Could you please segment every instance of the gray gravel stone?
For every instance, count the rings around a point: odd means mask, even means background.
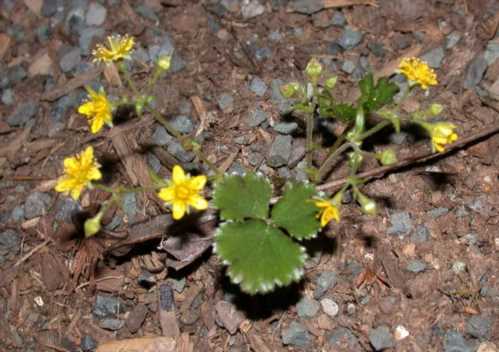
[[[21,241],[21,236],[15,231],[11,229],[8,229],[0,233],[0,257],[9,255],[10,254],[16,254],[19,252]]]
[[[180,143],[175,140],[173,140],[168,144],[167,151],[170,153],[182,162],[186,163],[190,162],[195,158],[195,154],[192,152],[186,151]]]
[[[89,5],[86,16],[86,21],[87,25],[92,26],[101,26],[105,22],[107,14],[107,9],[102,5],[97,2],[93,2]]]
[[[194,129],[194,126],[192,121],[190,117],[183,115],[178,115],[173,118],[171,122],[171,126],[177,130],[178,132],[187,134],[191,133]]]
[[[312,342],[311,336],[305,327],[301,324],[293,320],[288,327],[282,330],[281,334],[282,336],[282,340],[285,345],[290,345],[298,347],[305,348]]]
[[[116,331],[121,329],[124,326],[125,322],[124,320],[111,318],[106,318],[99,321],[99,326],[104,329],[112,331]]]
[[[426,269],[426,265],[423,261],[417,260],[412,260],[407,264],[406,269],[406,270],[414,273],[418,273],[422,272]]]
[[[383,43],[379,42],[369,42],[367,46],[368,46],[369,50],[377,57],[382,57],[385,55],[386,51],[384,47]]]
[[[320,301],[320,302],[322,309],[327,315],[331,317],[335,317],[339,312],[339,307],[337,303],[333,300],[329,298],[325,298]]]
[[[326,49],[329,55],[336,55],[344,51],[342,47],[336,42],[330,42],[329,44],[328,42]]]
[[[45,215],[47,212],[50,205],[51,205],[52,199],[50,195],[46,193],[38,192],[34,192],[29,195],[26,200],[24,207],[25,215],[26,219],[31,219],[38,216]]]
[[[344,27],[346,25],[347,21],[345,17],[341,11],[335,11],[331,19],[331,24],[334,26],[340,27]]]
[[[170,135],[169,135],[165,128],[162,126],[158,125],[153,133],[152,138],[154,145],[164,146],[172,142],[175,139]]]
[[[334,287],[336,285],[337,281],[337,276],[335,272],[329,271],[324,271],[319,274],[316,280],[316,287],[314,291],[314,298],[318,299],[322,297],[329,289]]]
[[[122,202],[123,210],[127,216],[129,224],[134,222],[138,212],[136,196],[136,195],[137,194],[129,192],[131,193],[125,193],[122,198]]]
[[[432,217],[433,218],[437,218],[446,214],[450,211],[449,210],[448,208],[440,207],[439,208],[435,208],[429,211],[429,212]]]
[[[304,296],[298,303],[296,307],[297,309],[297,313],[300,318],[313,318],[318,312],[320,308],[320,303],[315,300]]]
[[[426,61],[430,67],[436,69],[440,68],[445,55],[444,49],[441,47],[437,47],[422,55],[422,60]]]
[[[264,95],[268,87],[262,79],[258,77],[254,77],[251,81],[249,86],[251,91],[253,91],[256,95],[260,97]]]
[[[101,294],[97,294],[95,303],[93,307],[93,314],[98,318],[114,317],[123,310],[123,302],[119,298],[111,296]]]
[[[444,352],[472,352],[473,348],[470,345],[459,332],[455,331],[448,331],[445,335],[443,344],[444,348]]]
[[[412,220],[408,212],[398,212],[391,214],[390,218],[391,226],[387,230],[388,235],[398,235],[403,236],[407,234],[412,231],[413,227]]]
[[[94,351],[97,347],[97,343],[92,337],[88,335],[83,335],[80,341],[80,348],[81,348],[83,352],[89,352]]]
[[[492,326],[494,321],[490,317],[483,315],[476,315],[469,318],[466,324],[465,331],[470,335],[481,340],[485,340],[490,339],[491,332],[492,330]]]
[[[354,48],[362,41],[363,35],[362,33],[353,29],[349,27],[346,27],[343,31],[338,41],[338,43],[343,49],[348,50]]]
[[[44,0],[42,5],[41,12],[42,16],[47,17],[51,17],[56,14],[58,6],[58,0]]]
[[[498,37],[490,41],[489,41],[489,42],[484,53],[484,58],[488,65],[492,65],[499,57],[499,37]]]
[[[281,134],[291,134],[298,129],[298,124],[295,122],[279,122],[273,126],[273,129],[277,132]]]
[[[248,126],[252,128],[259,126],[259,125],[268,120],[268,116],[267,115],[264,111],[257,107],[257,108],[253,110],[249,113],[247,121],[248,121]]]
[[[487,68],[488,64],[483,55],[478,55],[470,62],[467,68],[463,84],[465,89],[473,89],[480,83]]]
[[[369,341],[376,351],[380,351],[384,349],[394,347],[394,341],[390,332],[390,329],[386,326],[380,326],[375,329],[371,330],[368,335],[369,337]]]
[[[75,47],[69,50],[63,55],[59,61],[59,65],[61,69],[64,73],[68,73],[74,69],[80,64],[81,60],[81,49],[76,47]]]
[[[144,4],[139,4],[139,5],[135,7],[135,11],[141,16],[158,24],[159,20],[159,19],[154,10],[150,7]]]
[[[267,164],[271,167],[276,168],[287,165],[291,154],[292,144],[292,137],[288,135],[279,135],[275,137],[275,138],[271,146],[269,155],[267,159]]]
[[[319,11],[323,9],[324,5],[322,0],[297,0],[290,2],[288,5],[290,9],[294,12],[298,12],[298,13],[310,15]]]
[[[224,93],[218,97],[217,102],[219,107],[224,113],[228,113],[232,111],[234,106],[234,99],[232,95],[225,93]]]
[[[9,89],[6,89],[2,92],[1,101],[3,104],[8,105],[12,105],[14,102],[14,94],[12,89],[8,88]]]
[[[272,31],[269,35],[269,39],[275,42],[281,41],[283,37],[282,34],[278,31]]]
[[[15,222],[20,222],[24,220],[25,219],[24,208],[23,206],[17,206],[12,210],[11,214],[10,219]]]
[[[356,64],[352,61],[351,60],[347,60],[345,61],[344,61],[341,67],[342,71],[343,71],[349,74],[352,74],[356,68]]]
[[[98,38],[100,39],[104,38],[105,34],[105,30],[103,28],[97,27],[88,27],[81,31],[79,38],[79,45],[84,55],[89,55],[91,51],[91,45],[94,38]]]
[[[466,269],[466,263],[465,263],[462,261],[455,261],[452,265],[452,269],[454,273],[458,274],[464,272]]]
[[[477,234],[473,233],[469,233],[462,237],[462,238],[468,246],[473,246],[477,244],[478,242]]]
[[[256,48],[254,54],[256,60],[259,61],[263,61],[272,57],[272,51],[270,48],[266,47],[262,47],[260,48]]]
[[[60,197],[57,201],[55,205],[55,219],[58,221],[71,222],[72,215],[75,211],[79,210],[80,206],[78,202],[74,200],[70,197]]]
[[[411,135],[403,131],[402,131],[398,133],[391,133],[389,137],[389,141],[394,144],[400,145],[409,144],[413,142],[415,138]]]
[[[265,11],[265,7],[257,0],[244,1],[241,7],[241,13],[243,17],[245,20],[253,18],[263,14]]]
[[[417,243],[427,242],[430,237],[430,232],[428,228],[424,225],[418,225],[416,228],[415,232],[411,235],[411,241]]]
[[[446,49],[450,49],[454,47],[459,41],[461,38],[461,34],[457,31],[453,31],[446,37],[445,46]]]
[[[153,171],[157,173],[159,172],[161,167],[161,163],[159,159],[152,153],[148,153],[147,156],[147,160],[148,164],[152,169]]]
[[[357,338],[351,331],[346,328],[342,327],[336,327],[331,333],[328,337],[328,343],[331,347],[339,350],[352,351],[359,351],[363,350],[360,345]]]
[[[7,123],[12,127],[21,127],[23,126],[38,113],[39,108],[39,104],[34,101],[28,101],[17,106],[13,113],[7,117]]]

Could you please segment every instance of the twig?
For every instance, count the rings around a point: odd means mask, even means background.
[[[35,253],[45,246],[50,242],[51,242],[51,239],[46,239],[45,241],[35,247],[24,256],[15,263],[14,267],[16,267],[28,259]]]
[[[124,277],[122,276],[108,276],[97,279],[95,279],[94,282],[98,282],[115,279],[124,279]],[[82,288],[87,286],[91,284],[91,281],[87,281],[79,285],[75,288],[75,291]]]
[[[392,172],[408,165],[420,163],[446,155],[458,149],[461,149],[471,143],[495,134],[499,132],[499,123],[498,125],[486,128],[481,131],[464,138],[459,139],[458,141],[447,146],[444,152],[439,153],[427,152],[423,152],[400,161],[392,165],[379,167],[368,171],[357,174],[357,177],[368,180],[381,177],[388,173]],[[320,185],[316,188],[323,191],[341,186],[347,181],[347,178],[341,178]]]

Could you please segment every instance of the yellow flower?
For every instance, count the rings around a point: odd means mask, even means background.
[[[111,127],[112,125],[112,106],[105,93],[103,90],[99,92],[94,91],[91,87],[86,87],[90,100],[86,102],[79,106],[78,111],[81,114],[85,115],[89,121],[91,133],[95,134],[101,130],[104,124],[106,124]]]
[[[193,177],[185,173],[181,166],[175,165],[172,172],[172,179],[168,187],[160,189],[158,196],[159,198],[172,205],[173,219],[178,220],[182,218],[185,214],[189,212],[189,206],[190,206],[198,210],[205,210],[208,206],[208,202],[199,194],[205,186],[207,180],[206,176],[202,175]]]
[[[399,73],[403,74],[412,84],[410,85],[419,84],[423,90],[427,90],[430,86],[437,85],[438,83],[436,74],[433,69],[430,68],[427,63],[418,58],[413,57],[411,58],[404,58],[399,65]]]
[[[321,199],[317,199],[313,202],[318,209],[319,207],[319,212],[317,216],[320,220],[320,226],[323,227],[327,225],[333,218],[336,222],[340,222],[340,212],[338,207],[332,201]]]
[[[98,180],[102,178],[102,175],[99,169],[100,166],[96,160],[94,160],[94,154],[93,147],[89,146],[83,151],[74,157],[64,158],[64,175],[59,178],[56,185],[55,191],[70,194],[72,198],[76,200],[79,199],[80,195],[84,188],[90,186],[92,180]]]
[[[94,61],[110,63],[110,62],[117,61],[123,59],[130,59],[130,54],[133,48],[134,44],[134,38],[127,35],[123,36],[117,35],[107,37],[109,48],[101,44],[97,45],[95,50],[91,53],[94,55]]]
[[[423,125],[428,131],[432,139],[432,147],[433,151],[442,152],[445,150],[445,145],[455,142],[458,138],[458,134],[454,130],[458,127],[450,122],[438,122],[433,124],[427,124]]]

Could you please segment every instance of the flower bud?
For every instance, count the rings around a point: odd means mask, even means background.
[[[157,61],[157,65],[161,70],[165,71],[169,70],[171,65],[171,61],[172,57],[169,55],[162,55],[164,56],[160,56]]]
[[[322,66],[317,59],[313,58],[308,62],[308,63],[305,69],[305,72],[308,77],[311,81],[317,81],[320,76],[322,72]]]
[[[363,160],[363,156],[360,152],[354,151],[356,152],[352,152],[348,153],[348,164],[349,168],[353,170],[357,170],[360,166]]]
[[[397,162],[397,157],[395,152],[391,149],[386,149],[382,151],[377,153],[376,152],[376,157],[380,162],[381,164],[385,166],[387,165],[391,165]]]
[[[84,224],[84,229],[85,237],[91,237],[100,231],[101,227],[101,220],[103,216],[103,211],[101,210],[98,214],[91,218],[86,220]]]
[[[281,86],[281,94],[286,98],[293,98],[296,94],[299,91],[300,87],[299,83],[295,82],[292,82]]]
[[[444,109],[443,105],[436,103],[434,103],[430,105],[429,111],[432,116],[437,116],[441,114]]]
[[[366,214],[371,216],[376,215],[377,211],[377,206],[375,201],[361,193],[360,191],[356,191],[355,193],[356,199],[361,206],[361,208],[362,212]]]
[[[332,90],[335,86],[337,82],[337,76],[333,76],[329,78],[325,81],[325,87],[330,90]]]

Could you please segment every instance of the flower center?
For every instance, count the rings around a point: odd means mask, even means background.
[[[178,185],[175,190],[175,191],[177,198],[181,199],[182,200],[187,200],[189,197],[191,192],[189,188],[187,186],[183,185]]]

